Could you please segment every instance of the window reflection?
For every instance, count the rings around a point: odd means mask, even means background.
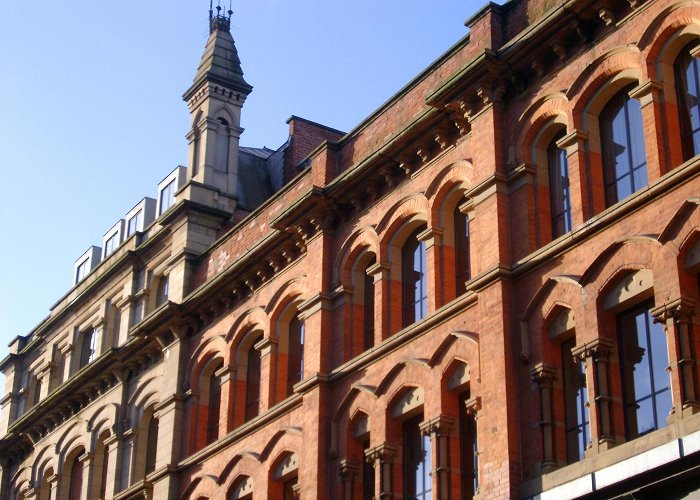
[[[425,230],[424,226],[417,229],[407,240],[402,250],[403,318],[403,328],[427,316],[427,296],[426,251],[425,242],[418,241],[418,234]]]
[[[629,311],[622,313],[618,318],[620,362],[622,371],[623,397],[627,440],[632,439],[665,426],[667,417],[671,409],[671,396],[669,388],[668,357],[665,334],[661,325],[653,323],[649,310],[652,304],[647,303]]]
[[[685,47],[676,60],[674,66],[681,133],[681,137],[684,161],[691,158],[700,152],[700,65],[697,59],[691,56],[690,51],[698,44],[694,43]]]
[[[551,142],[547,150],[549,178],[550,198],[552,237],[556,238],[572,230],[571,211],[571,201],[569,181],[568,163],[565,150],[557,146],[557,141],[565,135],[563,129]]]
[[[607,104],[600,116],[601,139],[603,158],[603,169],[606,205],[610,206],[627,197],[648,184],[645,146],[640,102],[629,97],[628,93],[633,86],[629,86],[616,94]]]

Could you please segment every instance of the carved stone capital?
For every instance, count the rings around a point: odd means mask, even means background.
[[[360,465],[357,461],[350,459],[344,459],[339,462],[338,467],[338,471],[340,479],[344,482],[348,481],[352,482],[359,472],[360,470]]]
[[[472,415],[477,419],[482,409],[481,399],[479,395],[466,401],[465,402],[465,408],[468,415]]]
[[[378,461],[381,463],[393,463],[393,459],[396,457],[397,451],[397,447],[387,442],[365,450],[365,457],[368,462],[375,463]]]
[[[696,302],[689,298],[685,297],[681,297],[665,303],[651,310],[650,312],[654,318],[654,322],[665,324],[668,320],[672,320],[675,323],[688,323],[692,322]]]
[[[572,349],[572,354],[574,358],[581,361],[585,361],[586,358],[593,358],[594,362],[603,361],[607,361],[608,358],[613,351],[614,347],[614,342],[611,340],[603,338],[599,338],[591,342],[576,347]]]
[[[422,433],[426,435],[430,435],[434,434],[439,437],[449,435],[454,425],[454,418],[447,415],[440,415],[432,419],[420,423],[419,428]]]
[[[556,379],[556,370],[553,366],[543,363],[539,363],[531,368],[530,373],[532,381],[539,387],[551,387]]]

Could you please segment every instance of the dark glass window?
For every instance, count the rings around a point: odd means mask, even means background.
[[[206,444],[209,444],[217,440],[219,436],[219,420],[221,400],[221,379],[213,373],[209,381],[209,398],[208,403]],[[221,366],[220,364],[215,371],[217,371]]]
[[[69,500],[80,500],[81,496],[83,476],[83,462],[79,459],[79,455],[74,458],[72,464],[71,469],[69,489],[69,494],[68,496]]]
[[[374,500],[374,487],[375,479],[374,464],[362,459],[362,462],[362,500]],[[363,443],[363,456],[364,458],[364,453],[370,446],[369,439]]]
[[[158,280],[158,284],[156,292],[156,306],[160,306],[168,301],[168,297],[169,281],[167,276],[161,276]]]
[[[258,416],[259,412],[260,391],[261,371],[261,352],[255,348],[255,341],[250,347],[248,351],[247,361],[246,384],[245,420],[245,422]]]
[[[547,149],[549,180],[550,202],[551,215],[552,237],[556,238],[572,230],[571,209],[571,199],[569,181],[568,163],[565,150],[557,146],[556,142],[564,136],[565,132],[562,130],[551,142]]]
[[[364,276],[364,302],[363,317],[363,350],[367,350],[374,346],[374,321],[375,317],[374,313],[375,303],[375,298],[374,277],[365,271]],[[368,264],[367,269],[368,269],[376,263],[374,259]]]
[[[143,221],[143,211],[139,210],[136,214],[129,219],[127,225],[127,237],[135,233],[141,229]]]
[[[478,489],[478,451],[476,422],[474,416],[467,414],[464,410],[466,401],[468,400],[469,394],[465,393],[460,396],[460,408],[461,408],[459,421],[460,441],[461,475],[462,499],[471,499],[476,493]]]
[[[102,466],[100,488],[100,498],[106,498],[107,485],[107,481],[109,468],[109,448],[102,442],[103,449],[102,460]]]
[[[305,333],[304,322],[296,315],[290,323],[289,330],[289,344],[287,382],[287,396],[293,393],[293,385],[302,380],[304,367],[304,337]]]
[[[162,214],[173,205],[175,201],[176,183],[176,179],[172,179],[161,191],[160,194],[159,215]]]
[[[81,281],[85,278],[89,271],[89,267],[90,263],[89,259],[84,260],[86,261],[81,262],[78,266],[76,270],[75,282],[76,284]]]
[[[148,431],[146,454],[145,475],[149,474],[155,470],[156,462],[157,445],[159,426],[159,419],[152,417],[149,424]]]
[[[455,257],[456,283],[456,294],[461,296],[466,290],[466,282],[471,279],[470,233],[469,220],[467,215],[462,213],[457,206],[453,214],[454,241]]]
[[[295,477],[285,481],[283,485],[283,500],[295,500],[298,498],[294,492],[294,488],[297,483],[297,478]]]
[[[81,346],[80,361],[80,368],[84,367],[94,360],[96,353],[96,335],[94,329],[91,329],[83,334]]]
[[[562,364],[564,392],[567,463],[573,463],[583,458],[585,450],[590,440],[590,431],[587,388],[586,382],[585,363],[574,358],[571,353],[571,349],[575,347],[575,338],[562,343]]]
[[[39,403],[41,398],[41,394],[42,384],[41,379],[37,378],[36,377],[35,380],[33,399],[33,404],[35,405]]]
[[[638,101],[629,97],[628,93],[633,86],[629,86],[616,94],[605,107],[600,116],[600,123],[606,205],[610,206],[644,187],[648,184],[645,146],[641,107]]]
[[[688,160],[700,152],[700,65],[697,59],[690,55],[690,50],[696,45],[695,43],[685,47],[676,60],[674,67],[677,93],[683,155],[684,160]]]
[[[402,287],[403,291],[402,298],[403,319],[402,326],[405,327],[427,316],[427,297],[426,250],[425,243],[418,240],[417,235],[426,229],[422,226],[411,234],[402,248]]]
[[[665,426],[667,417],[671,409],[671,395],[669,387],[668,358],[666,339],[662,326],[653,322],[649,310],[652,304],[646,303],[618,316],[619,353],[620,359],[626,431],[626,438],[629,440]]]
[[[430,437],[422,434],[419,427],[423,418],[422,414],[403,422],[403,470],[404,498],[427,500],[432,498],[431,461],[431,454]]]

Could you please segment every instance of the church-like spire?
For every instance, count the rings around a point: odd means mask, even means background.
[[[241,64],[233,38],[230,32],[230,21],[233,13],[230,6],[228,12],[222,12],[222,7],[217,4],[215,14],[213,5],[210,1],[209,19],[210,35],[192,84],[182,97],[187,101],[194,95],[205,82],[211,82],[233,91],[247,95],[252,91],[252,87],[244,80]]]

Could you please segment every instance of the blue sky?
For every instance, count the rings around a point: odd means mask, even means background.
[[[188,114],[181,96],[192,80],[208,35],[207,0],[173,0],[161,3],[127,0],[110,2],[77,0],[23,2],[7,0],[0,3],[0,180],[0,277],[0,360],[7,354],[6,344],[17,335],[25,335],[48,314],[50,307],[70,289],[74,261],[91,245],[101,246],[102,235],[144,196],[155,197],[155,185],[177,165],[186,163]],[[463,23],[486,2],[469,0],[236,0],[233,6],[232,30],[247,81],[255,87],[242,112],[242,145],[277,148],[287,139],[286,119],[293,114],[348,132],[468,32]]]

